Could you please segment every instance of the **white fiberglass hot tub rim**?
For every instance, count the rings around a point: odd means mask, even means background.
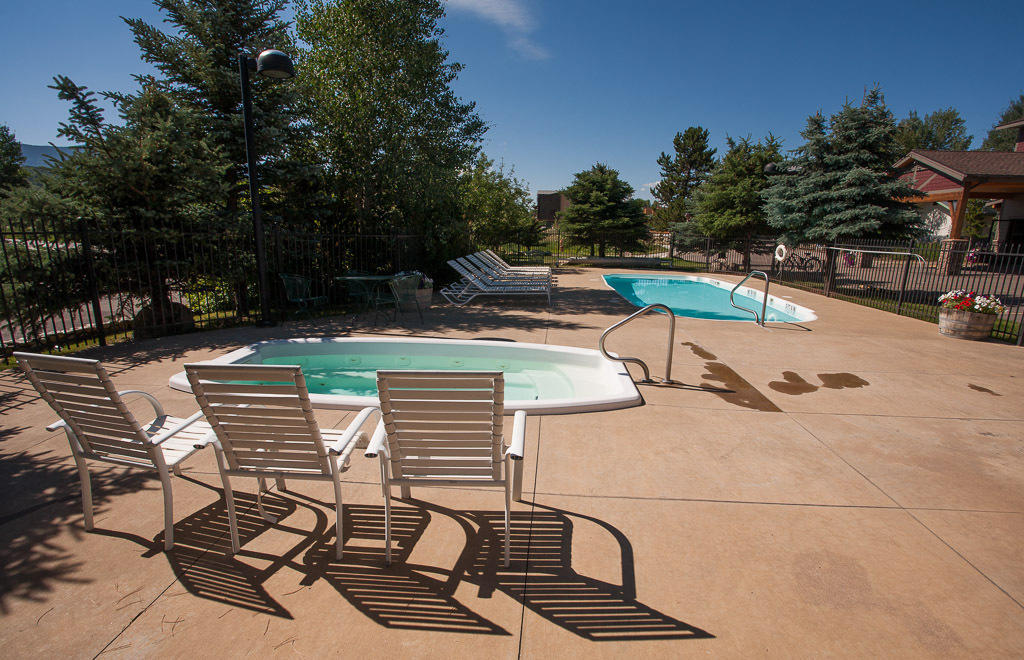
[[[504,404],[506,415],[521,410],[534,414],[559,414],[613,410],[641,405],[644,401],[624,364],[605,359],[597,350],[567,346],[488,340],[454,339],[403,337],[342,337],[338,338],[299,338],[270,340],[254,343],[213,359],[202,361],[203,364],[230,364],[241,363],[259,352],[260,348],[269,346],[340,345],[352,344],[357,346],[414,344],[476,347],[491,347],[517,353],[538,352],[569,357],[578,362],[592,361],[595,366],[599,366],[608,387],[600,397],[524,400],[507,399]],[[315,409],[357,410],[369,406],[377,406],[379,402],[376,396],[364,396],[310,393],[310,400]],[[169,386],[177,391],[192,392],[184,370],[169,378]]]
[[[737,284],[704,276],[669,273],[660,273],[648,275],[636,273],[609,273],[602,276],[601,280],[605,287],[615,291],[605,277],[610,276],[634,277],[648,279],[672,279],[697,281],[730,291]],[[768,307],[777,309],[797,318],[798,322],[810,322],[818,319],[816,313],[810,309],[770,294],[768,298]],[[736,289],[737,293],[762,303],[764,299],[764,292],[747,286],[742,286]],[[752,319],[702,319],[698,317],[686,317],[698,320],[712,320],[716,322],[748,322]]]

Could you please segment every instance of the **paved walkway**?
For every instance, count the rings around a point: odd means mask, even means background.
[[[198,455],[174,483],[177,548],[163,553],[160,482],[138,473],[98,467],[96,533],[84,533],[77,481],[64,436],[41,429],[53,416],[16,373],[0,373],[0,568],[0,641],[6,657],[321,655],[444,657],[673,657],[709,654],[720,657],[1021,657],[1024,653],[1024,350],[999,343],[957,341],[939,336],[934,325],[779,286],[774,292],[817,311],[820,320],[800,326],[679,320],[673,374],[681,386],[642,388],[646,405],[622,411],[530,418],[523,502],[514,505],[512,567],[499,568],[501,494],[453,489],[413,490],[418,500],[396,502],[396,563],[382,565],[382,501],[375,462],[358,457],[345,477],[346,557],[332,562],[331,486],[305,483],[266,499],[281,521],[271,526],[254,514],[252,497],[243,497],[242,553],[229,556],[225,515],[211,453]],[[593,347],[604,328],[634,309],[600,283],[600,270],[562,271],[551,308],[530,300],[432,309],[424,325],[356,328],[355,332],[491,338]],[[192,413],[196,404],[166,384],[185,361],[205,359],[261,338],[347,334],[348,324],[324,320],[268,329],[233,329],[122,345],[86,353],[109,362],[119,388],[145,388],[158,394],[172,414]],[[648,317],[616,334],[609,348],[648,359],[657,374],[664,358],[665,318]],[[326,426],[344,426],[347,412],[319,415]]]

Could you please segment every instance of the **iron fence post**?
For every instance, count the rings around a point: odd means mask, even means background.
[[[705,271],[710,273],[711,269],[711,239],[709,235],[705,240],[705,258],[706,266]]]
[[[86,268],[86,275],[93,316],[93,323],[98,334],[98,342],[100,346],[107,346],[98,289],[95,275],[93,257],[88,229],[84,218],[80,216],[77,219],[77,226]]]
[[[905,297],[906,287],[912,258],[908,255],[906,259],[901,278],[899,295],[897,304],[896,313],[900,315]],[[907,252],[913,252],[915,241],[912,239],[908,247]]]

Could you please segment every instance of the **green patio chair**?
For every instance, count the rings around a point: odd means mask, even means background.
[[[287,301],[298,306],[296,316],[300,313],[305,312],[311,315],[315,309],[324,307],[328,300],[327,296],[311,296],[311,279],[305,276],[293,274],[279,273],[284,286]]]
[[[417,297],[417,292],[421,279],[421,275],[417,273],[402,275],[388,282],[390,290],[394,298],[396,309],[400,314],[415,309],[419,316],[421,324],[424,321],[422,312]]]

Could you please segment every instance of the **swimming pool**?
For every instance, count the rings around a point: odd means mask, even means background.
[[[732,307],[728,299],[734,284],[706,277],[685,275],[650,275],[610,274],[604,276],[604,283],[638,308],[655,303],[666,304],[678,316],[704,319],[738,321],[754,321],[753,315]],[[816,320],[814,311],[769,294],[767,308],[765,313],[767,321],[782,322],[804,322]],[[762,291],[745,286],[738,289],[734,298],[737,304],[760,312],[764,295]]]
[[[397,337],[368,337],[364,338],[291,339],[260,342],[229,353],[208,362],[223,364],[296,364],[302,367],[313,406],[319,408],[354,409],[377,405],[376,370],[383,369],[501,370],[505,374],[505,411],[527,410],[535,414],[549,414],[608,410],[640,405],[642,399],[624,365],[606,359],[596,350],[562,346],[486,340],[457,340]],[[192,391],[182,371],[170,379],[170,387],[182,391]]]

